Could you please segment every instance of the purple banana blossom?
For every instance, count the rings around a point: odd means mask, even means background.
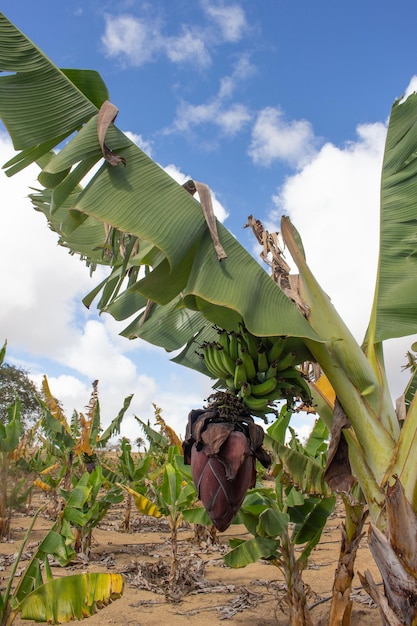
[[[240,415],[224,416],[214,402],[208,409],[191,411],[189,415],[186,436],[183,446],[185,463],[190,464],[194,483],[201,501],[215,527],[220,531],[226,530],[239,510],[248,489],[255,486],[256,476],[256,458],[267,468],[272,461],[262,446],[264,435],[263,428],[254,423],[252,418],[245,410]]]

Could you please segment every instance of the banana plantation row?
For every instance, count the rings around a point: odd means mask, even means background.
[[[46,377],[42,383],[41,418],[32,428],[24,428],[18,397],[0,421],[1,484],[0,489],[0,511],[1,537],[8,537],[12,513],[30,505],[34,491],[41,494],[45,505],[35,513],[31,527],[45,507],[54,522],[51,530],[39,545],[19,582],[11,576],[10,584],[2,594],[0,604],[0,624],[11,624],[18,614],[25,619],[60,622],[91,614],[111,600],[121,596],[124,582],[118,574],[82,574],[53,579],[49,565],[51,557],[64,568],[80,552],[85,558],[90,554],[92,531],[103,519],[113,505],[124,503],[123,530],[129,531],[132,505],[143,515],[166,519],[170,529],[171,558],[168,596],[176,590],[178,561],[177,548],[177,532],[181,524],[187,523],[216,532],[206,511],[201,505],[189,465],[184,463],[183,448],[187,447],[161,417],[161,409],[154,405],[154,425],[137,418],[138,430],[145,436],[138,438],[137,445],[143,444],[142,450],[134,453],[130,440],[123,438],[112,452],[109,447],[110,439],[118,434],[132,397],[127,397],[119,413],[105,431],[101,430],[98,385],[96,380],[85,415],[74,411],[71,420],[67,419],[59,403],[52,395]],[[289,425],[291,412],[285,404],[280,415],[266,431],[264,444],[268,451],[268,482],[264,465],[256,459],[257,481],[249,491],[234,522],[244,524],[253,537],[247,541],[233,540],[224,560],[229,567],[242,567],[261,558],[268,560],[282,571],[286,580],[289,605],[297,603],[293,611],[308,611],[301,577],[309,555],[320,539],[322,530],[335,505],[335,498],[324,480],[328,431],[319,418],[308,440],[303,446]],[[88,588],[90,595],[86,606],[80,600],[80,590]],[[21,555],[30,537],[30,528],[20,549]],[[62,597],[71,597],[71,608],[62,604]]]

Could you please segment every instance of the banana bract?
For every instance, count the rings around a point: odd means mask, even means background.
[[[212,401],[207,409],[192,410],[189,415],[186,436],[183,446],[185,463],[191,465],[193,481],[201,501],[215,527],[220,531],[226,530],[239,510],[248,489],[255,486],[256,476],[256,458],[266,467],[270,466],[271,460],[268,454],[262,447],[264,435],[262,427],[256,424],[239,399],[229,393],[219,392],[210,397]]]

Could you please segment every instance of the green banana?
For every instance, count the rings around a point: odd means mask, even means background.
[[[268,353],[268,361],[271,363],[280,359],[285,347],[285,341],[286,341],[285,337],[274,337],[273,344]]]
[[[219,363],[222,367],[228,374],[228,376],[234,376],[235,366],[235,362],[232,358],[229,353],[226,349],[219,346],[217,350],[217,354]]]
[[[206,367],[213,377],[217,378],[224,379],[229,376],[228,372],[221,367],[219,365],[217,361],[217,353],[216,355],[217,348],[212,344],[206,344],[204,347],[204,356]]]
[[[275,378],[277,371],[278,361],[273,361],[272,363],[271,361],[268,369],[265,374],[265,378],[268,379]]]
[[[247,379],[251,381],[256,380],[257,374],[257,370],[254,362],[248,351],[241,346],[239,346],[239,358],[242,360],[246,370],[247,375]]]
[[[301,372],[298,372],[299,376],[294,379],[294,383],[301,399],[305,402],[311,401],[311,390],[306,379],[304,377]]]
[[[229,335],[229,349],[228,351],[230,355],[234,362],[238,357],[238,338],[235,332],[231,332]]]
[[[239,391],[239,394],[238,394],[241,398],[245,398],[250,396],[251,394],[251,384],[248,382],[244,382],[246,383],[243,383]]]
[[[288,369],[278,372],[278,379],[281,381],[291,381],[297,387],[305,394],[310,398],[311,396],[311,391],[307,381],[305,377],[300,370],[295,367],[292,367]]]
[[[285,397],[289,395],[289,394],[296,395],[296,386],[293,382],[289,382],[278,379],[277,378],[276,393],[276,398],[282,397],[282,396],[278,394],[282,394]]]
[[[243,384],[247,382],[247,376],[246,369],[243,363],[242,359],[238,358],[236,361],[235,369],[234,374],[234,385],[236,389],[240,389]]]
[[[213,359],[215,366],[219,372],[222,372],[222,378],[226,379],[234,374],[234,369],[230,370],[230,369],[226,367],[225,359],[223,357],[223,353],[225,351],[220,344],[216,343],[213,346]]]
[[[244,403],[251,412],[256,413],[265,414],[268,410],[269,406],[268,405],[268,398],[256,398],[251,395],[243,398]]]
[[[249,354],[255,363],[257,361],[258,351],[259,339],[253,335],[241,324],[241,333],[245,341]]]
[[[277,366],[277,372],[280,372],[287,369],[293,365],[294,365],[296,360],[297,360],[297,355],[293,352],[289,352],[279,360]]]
[[[252,384],[251,388],[251,392],[253,396],[258,397],[264,397],[269,395],[273,393],[277,386],[278,381],[274,378],[268,378],[264,382],[256,384]]]
[[[258,349],[257,356],[257,370],[260,372],[265,372],[267,371],[269,367],[269,363],[267,354],[264,347],[261,345]]]
[[[234,390],[234,378],[233,376],[229,376],[225,381],[228,388],[232,390]]]
[[[218,342],[221,347],[228,351],[229,351],[229,339],[227,331],[222,329],[217,328],[218,338]]]

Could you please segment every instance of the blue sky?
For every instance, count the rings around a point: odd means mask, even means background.
[[[117,126],[131,133],[137,143],[182,183],[186,176],[207,183],[215,194],[217,215],[252,254],[258,254],[253,236],[243,228],[249,213],[262,220],[269,229],[278,230],[280,214],[289,214],[301,233],[311,267],[360,342],[365,330],[372,300],[377,259],[379,177],[388,116],[394,100],[417,85],[417,39],[415,35],[417,4],[408,0],[394,6],[386,1],[195,0],[167,0],[106,2],[2,0],[2,11],[60,67],[84,67],[99,70],[109,88],[111,100],[119,109]],[[208,379],[170,363],[167,353],[138,341],[130,342],[117,336],[121,329],[112,319],[84,309],[80,300],[99,279],[99,274],[91,280],[85,267],[56,246],[56,239],[24,197],[37,172],[33,169],[10,180],[0,177],[2,231],[10,234],[2,248],[0,327],[8,342],[8,360],[28,369],[37,381],[47,373],[54,393],[63,401],[68,413],[87,404],[93,379],[98,378],[104,423],[116,415],[126,394],[135,393],[131,414],[151,419],[153,401],[162,407],[165,419],[182,435],[189,409],[201,406],[211,389]],[[401,392],[404,382],[399,373],[410,339],[387,345],[394,398]],[[0,126],[0,161],[6,162],[12,149]],[[140,434],[130,415],[122,431],[133,438]],[[297,417],[296,427],[307,429],[312,419]]]

